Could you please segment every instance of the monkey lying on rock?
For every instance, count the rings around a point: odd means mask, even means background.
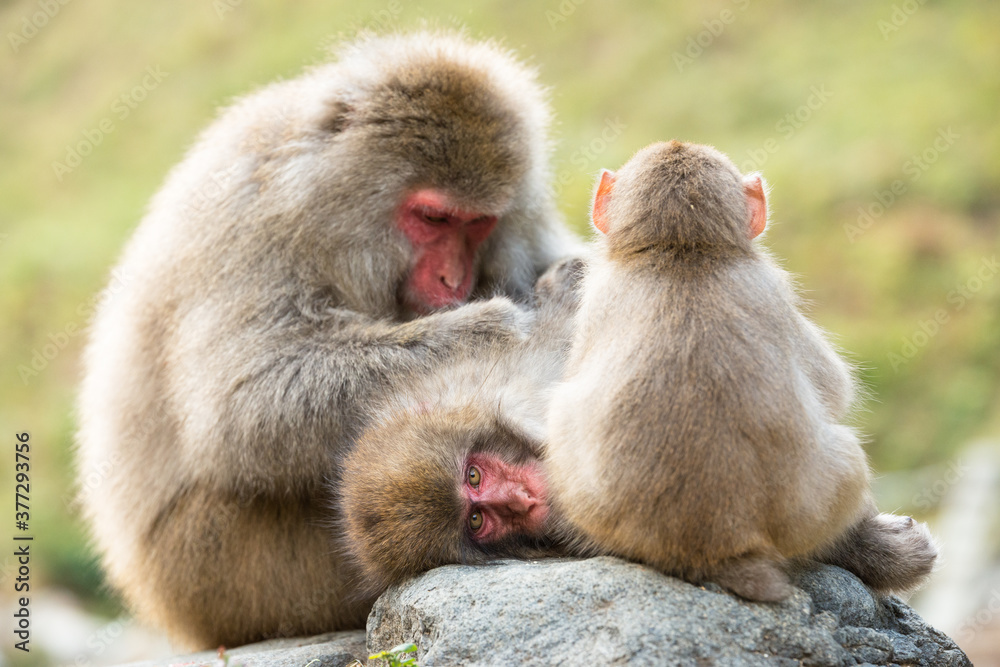
[[[842,423],[856,395],[851,373],[817,328],[802,315],[788,278],[752,240],[765,228],[767,213],[763,180],[758,176],[743,177],[726,157],[713,148],[673,142],[645,147],[615,174],[603,172],[593,205],[593,223],[603,235],[586,273],[567,376],[551,405],[546,466],[552,508],[567,519],[583,545],[642,562],[692,581],[713,581],[746,598],[765,601],[781,600],[791,592],[785,566],[791,558],[813,557],[846,567],[878,591],[913,588],[931,571],[937,552],[926,528],[907,517],[877,514],[870,492],[867,460],[854,431]]]
[[[447,563],[477,563],[500,557],[530,558],[568,553],[555,537],[565,533],[547,501],[547,484],[541,461],[548,405],[554,384],[561,378],[572,337],[577,298],[576,287],[583,268],[579,259],[558,262],[539,279],[536,289],[536,315],[532,330],[524,340],[495,341],[434,370],[385,402],[340,465],[340,526],[346,547],[363,575],[361,586],[372,595],[412,575]]]

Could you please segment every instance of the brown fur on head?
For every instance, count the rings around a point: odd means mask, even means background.
[[[608,249],[614,254],[626,255],[653,249],[695,251],[700,254],[749,252],[752,238],[748,235],[749,214],[743,176],[726,156],[709,146],[670,141],[653,144],[642,149],[614,175],[614,188],[606,204]]]
[[[398,38],[373,38],[350,46],[342,55],[342,64],[364,66],[350,84],[358,87],[352,96],[331,106],[323,123],[341,134],[341,140],[361,143],[373,162],[362,168],[376,172],[387,171],[409,181],[408,186],[447,186],[456,199],[499,214],[506,210],[538,154],[547,121],[545,108],[537,87],[526,92],[531,103],[524,105],[521,92],[508,85],[501,75],[515,74],[521,82],[533,80],[534,74],[493,46],[469,43],[452,34],[419,33],[402,40]],[[455,52],[473,50],[474,57],[456,61]],[[374,78],[368,68],[374,66],[381,70]]]
[[[401,412],[366,430],[342,465],[340,499],[344,542],[360,570],[367,589],[377,592],[408,577],[444,564],[480,562],[493,557],[530,554],[534,547],[541,548],[541,541],[514,537],[485,545],[473,541],[466,519],[467,510],[459,492],[469,455],[480,453],[492,454],[510,464],[524,463],[540,456],[536,444],[495,415],[489,415],[472,406],[464,408]]]
[[[370,36],[340,49],[338,66],[341,76],[335,96],[310,119],[310,131],[328,135],[330,151],[365,156],[362,161],[350,164],[350,171],[331,170],[324,179],[315,179],[320,194],[333,191],[349,206],[360,211],[378,211],[378,222],[349,218],[346,233],[331,234],[329,252],[342,265],[358,255],[357,243],[366,243],[367,235],[355,238],[350,227],[357,225],[370,229],[392,218],[392,212],[401,202],[394,195],[426,187],[445,190],[456,205],[499,217],[497,226],[480,250],[476,270],[479,295],[514,286],[525,296],[524,281],[534,281],[510,261],[524,255],[523,237],[549,233],[529,226],[540,211],[557,215],[548,187],[547,161],[549,112],[544,90],[536,83],[536,73],[494,43],[473,42],[453,33],[428,31],[404,35]],[[370,305],[396,296],[395,285],[386,285],[382,267],[362,300]],[[383,225],[376,242],[380,253],[398,245],[400,257],[408,253],[397,232]],[[360,267],[356,274],[367,278],[367,271]],[[390,276],[398,283],[403,275]]]

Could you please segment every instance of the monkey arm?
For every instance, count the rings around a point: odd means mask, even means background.
[[[540,349],[544,354],[551,355],[553,350],[561,350],[563,355],[568,355],[569,345],[576,330],[575,321],[580,299],[580,283],[586,267],[586,262],[577,256],[554,262],[549,268],[537,281],[535,287],[535,303],[537,311],[536,323],[529,347]]]
[[[191,395],[178,397],[177,403],[212,409],[210,419],[187,419],[195,413],[180,414],[182,455],[192,461],[189,467],[197,477],[238,486],[242,492],[316,488],[330,471],[331,454],[339,452],[365,422],[379,397],[414,384],[416,375],[429,373],[446,358],[498,341],[523,339],[529,332],[535,316],[503,296],[401,323],[376,319],[343,309],[329,309],[322,318],[286,317],[279,322],[244,328],[232,341],[218,336],[187,347],[196,358],[186,362],[182,375],[197,371],[199,380],[174,390],[187,390]],[[207,458],[211,465],[196,466],[193,462]]]
[[[799,319],[806,333],[801,338],[801,352],[800,356],[804,370],[819,394],[830,415],[831,421],[838,422],[845,418],[856,397],[856,389],[850,366],[837,353],[828,341],[824,331],[800,315]]]

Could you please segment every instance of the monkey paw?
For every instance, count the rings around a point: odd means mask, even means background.
[[[873,568],[880,570],[872,584],[874,588],[882,590],[906,591],[919,586],[932,570],[939,551],[926,525],[915,521],[912,517],[889,514],[880,514],[871,518],[869,549]]]
[[[585,262],[580,258],[573,257],[560,260],[551,265],[538,279],[535,286],[536,305],[540,308],[553,303],[559,308],[566,308],[575,311],[579,301],[579,285],[586,268]]]
[[[465,314],[464,330],[475,337],[499,340],[511,340],[520,341],[526,339],[533,329],[535,318],[534,312],[517,305],[506,297],[495,297],[486,301],[469,304],[456,312],[461,312]]]
[[[908,556],[910,560],[920,564],[929,572],[937,555],[937,549],[929,530],[925,524],[917,522],[910,516],[901,516],[890,514],[878,514],[873,520],[877,526],[881,526],[886,539],[895,541],[900,553]]]

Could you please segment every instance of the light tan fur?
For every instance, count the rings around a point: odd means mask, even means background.
[[[784,567],[787,559],[814,554],[836,543],[852,526],[873,516],[867,460],[855,431],[843,423],[856,394],[851,373],[820,330],[800,313],[798,299],[787,276],[750,237],[752,211],[741,175],[726,157],[710,147],[670,142],[645,147],[618,172],[606,206],[607,237],[599,238],[583,286],[577,329],[566,379],[551,406],[548,469],[555,505],[592,545],[694,581],[715,581],[748,599],[781,600],[790,590]]]
[[[207,648],[268,638],[363,626],[369,603],[354,592],[340,547],[328,532],[334,459],[361,430],[372,404],[457,355],[501,340],[522,340],[534,319],[523,305],[541,271],[576,247],[556,213],[548,188],[547,104],[533,73],[496,45],[471,42],[457,35],[424,33],[366,38],[342,48],[334,61],[249,95],[221,113],[170,175],[127,247],[119,266],[125,288],[102,304],[91,331],[79,401],[78,461],[81,480],[96,471],[107,479],[82,491],[81,503],[109,581],[135,612],[187,646]],[[474,303],[415,319],[399,298],[412,262],[410,246],[392,221],[405,192],[422,187],[445,189],[459,206],[498,216],[497,226],[476,255]]]

